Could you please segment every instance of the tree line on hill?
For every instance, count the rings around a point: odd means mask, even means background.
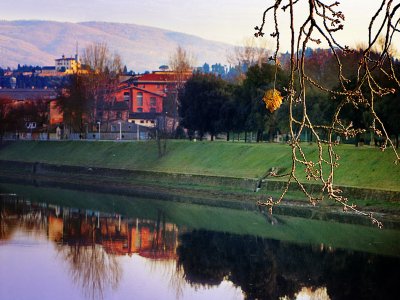
[[[271,140],[278,134],[286,134],[289,129],[288,115],[289,111],[288,103],[284,101],[279,109],[273,112],[267,110],[262,100],[267,90],[276,89],[285,97],[285,89],[289,77],[288,64],[289,57],[283,53],[278,66],[266,61],[255,63],[249,67],[242,80],[234,82],[227,82],[220,77],[212,74],[195,74],[186,83],[179,93],[179,113],[181,125],[188,129],[189,136],[193,137],[195,131],[201,140],[206,133],[210,135],[212,140],[217,134],[226,133],[228,141],[231,137],[230,133],[250,132],[255,133],[257,142],[264,140]],[[338,66],[332,51],[320,49],[315,50],[307,49],[305,67],[307,74],[323,83],[324,88],[341,91],[337,78]],[[308,114],[311,119],[322,125],[332,123],[334,108],[341,102],[339,97],[308,84],[307,107]],[[391,137],[395,140],[398,148],[398,137],[400,133],[400,95],[393,85],[393,93],[380,97],[375,103],[375,111],[385,122],[386,129]],[[365,129],[365,135],[357,136],[353,139],[356,143],[363,142],[379,143],[379,137],[369,130],[371,119],[368,103],[359,103],[357,107],[348,103],[341,112],[340,119],[347,124],[352,123],[353,128]],[[343,67],[343,72],[348,79],[346,88],[351,89],[356,83],[355,81],[358,63],[362,54],[362,50],[356,50],[350,54],[340,53]],[[400,75],[400,61],[392,59],[396,73]],[[381,75],[377,80],[376,84],[387,85],[387,79]],[[299,108],[294,110],[294,114],[301,117],[300,104]],[[325,135],[322,128],[320,134]],[[389,65],[383,67],[389,69]]]

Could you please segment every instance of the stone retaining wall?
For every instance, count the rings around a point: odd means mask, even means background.
[[[51,164],[35,162],[5,161],[0,159],[0,176],[2,171],[18,172],[24,174],[50,176],[65,175],[70,176],[83,175],[93,177],[93,180],[105,177],[116,180],[120,178],[132,182],[150,182],[154,184],[158,182],[176,184],[197,185],[202,186],[239,188],[250,191],[254,191],[259,179],[226,177],[189,174],[169,173],[138,170],[116,169],[81,166],[55,165]],[[400,192],[396,191],[389,191],[349,187],[340,187],[346,196],[356,199],[378,199],[388,201],[400,201]],[[266,180],[261,184],[262,190],[275,191],[281,191],[286,183],[282,181]],[[319,185],[306,183],[305,186],[310,191],[314,190],[317,191],[322,187]],[[290,190],[297,190],[296,184],[292,184]]]

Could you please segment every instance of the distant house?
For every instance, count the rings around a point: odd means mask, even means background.
[[[41,132],[47,130],[48,125],[55,124],[62,122],[62,116],[55,104],[58,98],[57,90],[51,89],[35,89],[0,89],[0,102],[5,103],[6,105],[6,110],[17,112],[22,108],[24,108],[24,115],[19,115],[19,120],[14,120],[20,124],[18,130],[23,131],[27,129],[22,124],[31,122],[35,123],[34,130],[36,132]]]
[[[62,57],[58,59],[55,59],[55,70],[58,72],[65,72],[70,74],[78,71],[79,66],[80,68],[80,63],[76,54],[74,58],[71,58],[73,57],[68,58],[63,55],[62,56]]]
[[[163,126],[159,128],[171,128],[177,125],[175,115],[166,110],[166,102],[169,102],[177,96],[178,86],[188,79],[192,73],[179,74],[169,71],[157,71],[152,73],[133,76],[119,84],[117,89],[106,92],[105,98],[96,114],[96,118],[93,124],[100,123],[102,127],[102,132],[107,132],[112,128],[120,130],[125,127],[129,130],[132,122],[140,127],[147,127],[147,129],[141,129],[140,134],[153,127]],[[35,88],[27,89],[23,88],[11,89],[6,89],[0,89],[0,99],[4,99],[8,104],[15,106],[20,105],[41,104],[42,116],[46,115],[41,122],[46,125],[47,132],[64,123],[63,114],[57,105],[58,95],[56,90],[52,89],[41,89]],[[74,67],[71,59],[63,57],[63,59],[57,59],[58,65],[53,67],[47,66],[42,68],[42,76],[51,76],[60,74],[61,69],[60,66],[64,66],[71,71]],[[90,129],[88,125],[86,130]]]
[[[163,100],[166,96],[164,92],[152,92],[144,88],[140,88],[134,85],[128,83],[120,88],[115,94],[115,103],[125,103],[128,113],[127,118],[129,122],[136,123],[141,123],[141,125],[150,127],[154,127],[155,121],[156,116],[162,113],[163,107]],[[140,114],[140,118],[137,118],[135,114]],[[122,118],[122,111],[120,115]]]
[[[163,113],[166,114],[165,107],[165,101],[168,94],[177,93],[177,88],[180,80],[185,81],[193,74],[189,72],[179,76],[175,73],[170,71],[156,71],[148,74],[137,75],[122,83],[115,94],[115,102],[125,102],[127,105],[129,110],[128,121],[130,122],[139,124],[143,126],[152,127],[156,126],[158,120]]]
[[[135,86],[154,92],[161,92],[165,93],[172,92],[176,92],[177,85],[186,81],[192,76],[192,72],[188,72],[181,74],[179,74],[173,71],[155,71],[151,73],[135,76],[131,79],[131,83]]]
[[[63,74],[63,73],[57,71],[55,66],[44,66],[39,74],[39,76],[46,77],[59,76]]]

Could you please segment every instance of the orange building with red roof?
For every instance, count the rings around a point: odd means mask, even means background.
[[[128,104],[129,110],[129,121],[133,123],[140,123],[140,125],[151,127],[155,126],[155,120],[164,112],[164,103],[166,98],[169,93],[177,93],[178,85],[184,83],[193,74],[189,72],[182,74],[176,74],[175,72],[165,71],[156,71],[151,73],[135,76],[122,83],[115,94],[115,101],[120,102],[124,101]]]

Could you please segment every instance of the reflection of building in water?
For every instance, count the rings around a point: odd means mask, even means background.
[[[48,239],[55,242],[59,242],[62,240],[63,236],[63,220],[62,218],[58,218],[54,216],[50,215],[49,217],[48,215]]]
[[[1,213],[2,231],[0,239],[6,239],[17,225],[15,220],[20,220],[18,226],[32,229],[34,227],[46,233],[49,240],[62,244],[86,246],[95,245],[101,245],[107,253],[117,255],[130,255],[137,253],[142,256],[154,259],[175,259],[178,240],[178,229],[175,224],[167,223],[164,216],[160,211],[156,220],[127,219],[118,214],[110,214],[66,208],[44,204],[38,204],[22,201],[17,201],[13,198],[9,201],[1,200]],[[11,228],[6,233],[5,228]]]
[[[176,258],[176,249],[178,241],[178,230],[176,225],[168,223],[162,222],[160,220],[154,221],[136,219],[134,221],[130,219],[126,220],[121,220],[121,216],[115,216],[114,218],[108,217],[100,218],[100,236],[96,236],[96,241],[102,244],[106,252],[118,255],[131,255],[137,253],[142,256],[157,259],[167,259]],[[72,235],[68,238],[74,238]]]
[[[176,250],[178,239],[178,230],[176,226],[161,220],[162,217],[161,212],[157,221],[133,219],[124,219],[118,214],[111,215],[107,214],[92,213],[84,215],[80,212],[69,211],[64,217],[64,222],[69,224],[64,227],[64,233],[63,243],[72,244],[77,241],[81,243],[89,245],[93,243],[101,244],[107,253],[118,255],[130,255],[137,253],[142,256],[149,257],[155,259],[167,259],[176,257]]]

